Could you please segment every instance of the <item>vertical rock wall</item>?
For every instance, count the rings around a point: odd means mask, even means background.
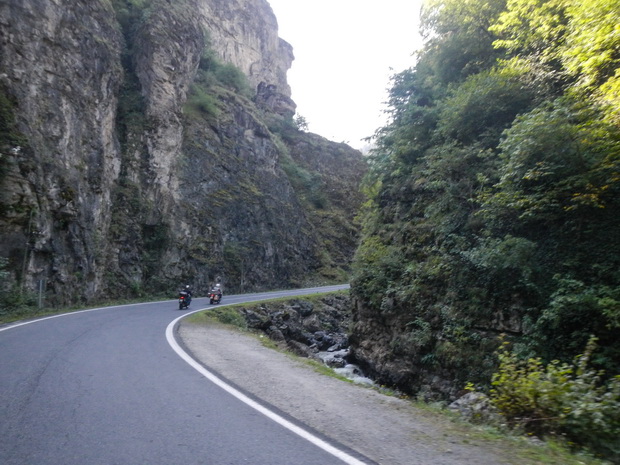
[[[232,290],[264,289],[302,284],[319,272],[324,239],[281,165],[288,148],[272,128],[286,123],[295,110],[285,76],[293,58],[291,46],[277,37],[277,22],[266,0],[153,0],[141,11],[131,0],[9,0],[0,4],[0,97],[6,105],[0,130],[0,256],[8,257],[14,282],[33,290],[41,279],[47,283],[48,304],[85,301],[171,289],[188,280],[201,292],[218,277]],[[255,94],[253,100],[222,87],[210,97],[217,107],[214,114],[195,117],[185,107],[194,85],[207,36],[219,58],[245,72]],[[307,156],[330,163],[322,154],[330,150],[329,142]],[[363,168],[355,169],[350,182],[359,182]],[[362,156],[349,148],[354,159]]]
[[[257,89],[261,83],[276,86],[279,93],[287,97],[291,97],[291,91],[286,78],[286,74],[294,59],[292,46],[278,36],[278,27],[276,18],[266,0],[202,0],[200,6],[213,47],[223,61],[234,64],[247,75],[253,88]]]
[[[88,295],[96,294],[102,279],[100,251],[110,225],[110,193],[119,171],[118,145],[114,136],[118,89],[122,78],[119,56],[122,44],[109,2],[76,0],[68,7],[51,0],[4,1],[0,6],[0,78],[7,100],[13,102],[15,130],[23,134],[25,145],[5,144],[3,150],[6,166],[2,188],[3,217],[0,221],[3,255],[8,255],[18,273],[25,273],[26,285],[33,286],[38,279],[46,279],[51,292],[67,294],[78,282]]]

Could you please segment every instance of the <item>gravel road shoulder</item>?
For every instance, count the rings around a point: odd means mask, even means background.
[[[491,465],[532,463],[512,456],[505,443],[482,439],[468,433],[468,429],[429,411],[417,408],[409,401],[386,395],[369,388],[349,383],[317,372],[303,361],[264,346],[257,337],[215,323],[199,324],[183,321],[179,328],[179,335],[192,356],[207,367],[251,394],[328,437],[337,441],[380,464],[399,465],[445,465],[468,464]]]

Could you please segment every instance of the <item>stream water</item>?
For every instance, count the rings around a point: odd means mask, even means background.
[[[374,381],[366,376],[358,365],[347,363],[347,359],[349,351],[345,348],[340,350],[334,351],[319,352],[317,355],[326,365],[333,369],[336,373],[349,379],[358,384],[375,385]]]

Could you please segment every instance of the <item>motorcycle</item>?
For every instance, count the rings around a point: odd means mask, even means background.
[[[179,294],[179,310],[182,310],[188,308],[191,302],[191,295],[189,294],[185,291],[181,291]]]
[[[219,304],[221,300],[222,295],[218,293],[212,292],[211,292],[209,296],[210,300],[210,304]]]

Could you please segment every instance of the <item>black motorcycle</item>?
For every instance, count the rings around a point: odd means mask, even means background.
[[[180,291],[179,296],[179,310],[182,310],[188,308],[191,302],[191,296],[188,292],[184,291]]]

